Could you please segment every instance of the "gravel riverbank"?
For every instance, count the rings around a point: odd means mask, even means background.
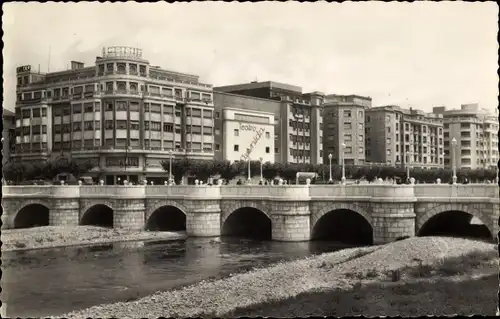
[[[9,229],[1,231],[2,251],[15,251],[37,249],[71,246],[101,244],[116,242],[135,241],[164,240],[174,240],[186,238],[185,232],[166,232],[144,231],[132,231],[120,229],[114,229],[92,226],[64,226],[45,226],[39,227],[20,229]]]
[[[472,266],[462,261],[471,259],[498,270],[498,255],[493,244],[463,239],[431,237],[412,238],[382,246],[348,249],[290,262],[281,263],[268,268],[254,270],[217,281],[204,281],[192,286],[179,290],[157,293],[138,300],[97,306],[63,315],[67,318],[106,317],[130,318],[135,317],[196,317],[200,316],[213,317],[225,315],[235,311],[248,309],[253,306],[268,305],[273,302],[285,302],[307,293],[329,292],[333,290],[352,291],[376,282],[387,281],[391,270],[404,269],[416,269],[420,272],[426,271],[429,278],[438,277],[441,273],[432,273],[433,266],[443,270],[452,266],[442,266],[454,258],[466,258],[461,261],[450,263],[461,265],[462,268]],[[415,275],[415,270],[408,271],[404,270],[399,283],[410,282]],[[310,315],[325,315],[318,307],[316,312],[306,314]],[[268,316],[262,312],[248,311],[253,315]],[[418,315],[430,314],[423,307]],[[418,303],[412,296],[408,296],[409,302]],[[495,289],[491,294],[497,294],[498,281]],[[477,258],[469,254],[477,254]],[[491,305],[492,310],[497,305]]]

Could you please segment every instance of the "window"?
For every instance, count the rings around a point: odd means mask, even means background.
[[[218,119],[220,118],[220,112],[215,112],[215,118]]]
[[[220,129],[216,128],[215,127],[214,134],[216,135],[220,135]]]
[[[352,153],[352,147],[346,147],[345,149],[345,153],[349,154]]]
[[[127,103],[123,101],[119,101],[117,102],[116,103],[116,110],[119,111],[127,111]]]
[[[119,129],[127,129],[127,121],[123,120],[119,120],[117,121],[116,122],[116,128]]]
[[[347,130],[352,129],[352,126],[350,122],[345,122],[344,125],[344,129]]]
[[[130,121],[130,130],[139,130],[139,122],[137,121]]]
[[[157,132],[161,131],[161,122],[151,122],[151,131],[159,131]]]
[[[74,132],[79,131],[81,131],[81,122],[74,122],[73,125],[73,130]]]
[[[73,107],[73,114],[80,114],[82,111],[82,105],[80,104],[75,104],[71,107]]]
[[[363,118],[363,111],[358,111],[358,118],[361,119]]]
[[[239,145],[234,145],[234,151],[238,152],[239,150]]]
[[[344,117],[346,117],[350,118],[352,115],[350,110],[344,110]]]
[[[41,113],[40,110],[41,109],[35,108],[37,109],[33,109],[33,118],[39,118]]]
[[[239,135],[239,129],[234,129],[234,136],[238,137]]]
[[[172,133],[173,131],[173,124],[171,123],[164,123],[163,126],[163,131],[166,132]]]
[[[86,131],[93,130],[94,128],[93,123],[94,125],[93,121],[85,121],[84,124],[84,130]]]
[[[279,154],[279,148],[275,147],[274,152],[277,154]]]
[[[266,147],[265,150],[266,153],[270,153],[270,147]]]
[[[111,103],[107,103],[106,106],[106,111],[113,111],[113,104]]]
[[[111,120],[106,120],[105,123],[105,129],[109,130],[110,129],[114,129],[114,122]]]
[[[352,135],[350,134],[344,134],[344,141],[352,141]]]
[[[270,133],[269,132],[265,132],[265,135],[268,140],[270,137]]]
[[[220,144],[215,144],[215,151],[220,151]]]
[[[203,117],[205,118],[209,118],[211,119],[213,115],[212,111],[210,110],[203,110]]]
[[[93,103],[85,103],[84,106],[84,112],[87,113],[92,113],[94,108],[93,107]]]

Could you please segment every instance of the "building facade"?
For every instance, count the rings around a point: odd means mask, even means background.
[[[214,153],[214,111],[212,85],[200,83],[198,76],[169,71],[153,65],[142,57],[142,50],[128,47],[110,47],[103,49],[102,56],[96,58],[95,65],[85,67],[83,63],[72,61],[70,70],[44,74],[32,71],[30,65],[17,68],[16,137],[16,157],[23,160],[44,160],[49,158],[70,157],[77,161],[90,161],[97,166],[91,173],[105,180],[106,184],[113,184],[120,178],[135,181],[145,178],[152,181],[161,182],[166,178],[160,162],[171,158],[213,159]]]
[[[269,104],[269,109],[262,109],[263,104],[254,99],[255,103],[250,100],[245,104],[247,109],[251,109],[273,113],[275,124],[275,161],[283,163],[302,163],[323,164],[322,131],[322,104],[323,94],[319,92],[303,94],[300,87],[269,81],[219,87],[215,87],[213,91],[224,93],[263,99],[279,101],[279,107],[275,104]]]
[[[3,121],[2,144],[3,144],[2,151],[2,164],[4,164],[9,160],[12,153],[15,152],[15,125],[16,123],[15,118],[15,114],[7,109],[3,109]]]
[[[451,167],[453,162],[453,153],[455,156],[455,163],[457,168],[475,169],[480,168],[492,168],[497,167],[499,158],[498,147],[498,135],[499,125],[498,116],[480,108],[478,104],[463,104],[460,109],[454,109],[448,110],[444,107],[434,107],[433,112],[443,116],[444,126],[444,142],[445,164],[447,167]],[[453,148],[452,141],[454,137],[458,143]]]
[[[434,168],[442,168],[444,164],[444,153],[443,122],[442,115],[430,113],[426,113],[422,111],[413,109],[403,109],[398,106],[389,105],[370,108],[366,110],[366,158],[367,162],[386,164],[386,165],[420,167],[427,169]]]
[[[237,161],[256,160],[263,159],[263,162],[270,162],[272,163],[280,161],[279,134],[280,124],[278,120],[280,113],[281,104],[277,101],[233,94],[214,91],[215,123],[215,158],[221,160]]]
[[[324,120],[323,141],[323,149],[324,147],[323,159],[325,163],[329,163],[329,155],[332,154],[332,164],[341,164],[343,155],[345,165],[365,165],[365,112],[371,105],[371,98],[354,95],[338,95],[332,94],[325,96],[323,103],[323,116]],[[341,144],[345,144],[344,149]]]

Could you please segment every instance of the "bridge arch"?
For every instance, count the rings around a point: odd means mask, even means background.
[[[331,203],[325,205],[316,212],[311,215],[310,231],[311,235],[311,240],[325,239],[342,241],[346,243],[361,244],[373,244],[373,225],[371,215],[362,207],[354,203]]]
[[[79,223],[81,225],[90,225],[108,227],[113,227],[114,213],[112,202],[108,201],[100,201],[99,202],[95,202],[86,205],[81,209],[81,213]]]
[[[224,214],[221,219],[221,236],[230,236],[245,237],[257,239],[268,240],[272,240],[272,224],[271,217],[261,205],[249,203],[246,205],[238,205]]]
[[[167,200],[156,203],[148,209],[145,215],[145,230],[176,231],[186,231],[187,210],[186,207],[175,201]]]
[[[428,229],[432,227],[437,229],[442,222],[448,221],[462,219],[469,223],[471,218],[475,217],[483,223],[491,238],[496,238],[496,234],[492,226],[491,219],[486,216],[478,209],[470,205],[462,203],[449,203],[437,205],[429,209],[423,214],[419,216],[417,214],[416,227],[416,234],[419,236],[424,236],[433,231]],[[436,225],[429,225],[434,222]],[[453,219],[450,217],[460,217]],[[453,212],[456,215],[451,216]]]
[[[13,228],[26,228],[40,226],[48,226],[50,222],[50,215],[51,205],[49,201],[41,199],[29,199],[31,200],[23,201],[21,206],[16,212],[12,220],[12,224]]]

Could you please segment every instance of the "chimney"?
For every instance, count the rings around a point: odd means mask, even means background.
[[[71,70],[75,70],[82,69],[84,67],[84,63],[76,61],[71,61]]]

